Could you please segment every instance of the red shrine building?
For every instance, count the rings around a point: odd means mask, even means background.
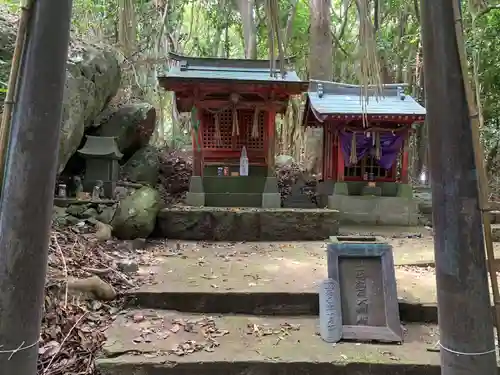
[[[345,223],[385,224],[390,225],[415,225],[418,220],[418,208],[413,198],[412,189],[408,182],[408,145],[414,128],[425,121],[426,110],[410,96],[405,94],[402,85],[384,85],[378,96],[373,88],[368,88],[367,92],[360,86],[321,81],[311,81],[309,87],[303,119],[303,127],[319,127],[323,128],[322,179],[320,189],[321,201],[330,208],[340,210]]]
[[[191,128],[194,160],[193,165],[194,172],[190,182],[190,189],[186,200],[189,205],[198,206],[233,207],[259,207],[274,208],[281,207],[281,200],[274,171],[276,114],[285,113],[290,95],[297,95],[307,90],[308,82],[302,82],[294,71],[286,70],[282,73],[275,68],[271,69],[271,63],[267,60],[256,60],[205,58],[197,58],[170,54],[170,59],[176,63],[165,75],[158,77],[160,85],[166,90],[174,92],[177,111],[182,112],[192,112]],[[244,149],[248,162],[248,172],[241,174],[241,160]]]

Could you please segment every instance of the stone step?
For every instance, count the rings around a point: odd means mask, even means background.
[[[249,208],[250,207],[257,208],[262,206],[262,193],[234,193],[205,193],[205,205],[212,207],[245,207]]]
[[[303,209],[281,208],[272,209],[260,208],[248,208],[202,207],[180,206],[161,210],[158,216],[155,237],[183,240],[206,241],[287,241],[310,240],[327,240],[330,236],[338,234],[339,228],[338,224],[339,212],[335,210],[321,209]]]
[[[319,311],[319,297],[317,292],[283,292],[271,290],[267,292],[230,291],[223,292],[205,291],[195,291],[187,292],[183,290],[153,290],[142,289],[126,293],[126,306],[132,308],[148,308],[198,313],[221,314],[241,314],[287,316],[317,315]],[[437,303],[422,303],[399,300],[400,319],[405,322],[437,323],[438,319]]]
[[[160,246],[175,249],[172,253],[156,256],[152,265],[142,265],[139,272],[148,277],[150,283],[127,292],[128,305],[132,307],[155,308],[208,313],[285,314],[291,315],[318,314],[317,285],[327,277],[326,242],[205,243],[183,242],[172,241]],[[398,266],[421,261],[433,262],[432,237],[386,238],[393,247],[401,315],[402,320],[410,322],[437,322],[435,277],[431,268]],[[385,234],[393,235],[394,229],[389,230]],[[342,233],[351,235],[353,229]],[[374,233],[370,230],[362,233]]]
[[[434,348],[439,338],[437,327],[433,325],[405,325],[404,342],[400,345],[385,345],[374,343],[341,342],[334,345],[324,342],[317,334],[317,317],[284,317],[226,316],[211,317],[168,311],[136,310],[120,315],[106,333],[107,338],[102,357],[97,360],[97,368],[105,375],[170,375],[219,375],[253,374],[266,375],[276,374],[297,375],[301,374],[376,375],[440,375],[440,355],[428,349]]]
[[[172,241],[162,241],[159,248],[168,253],[156,252],[153,247],[147,252],[156,254],[149,265],[143,264],[138,272],[148,278],[148,284],[129,291],[127,297],[129,306],[134,307],[169,309],[189,312],[305,315],[318,313],[317,285],[327,277],[326,254],[326,243],[318,241],[284,242],[219,243]],[[342,234],[381,235],[392,246],[393,250],[401,319],[408,322],[437,322],[435,273],[433,267],[425,267],[434,263],[433,239],[429,234],[397,232],[397,228],[366,228],[359,233],[359,228],[342,228]],[[497,255],[500,248],[496,246]]]

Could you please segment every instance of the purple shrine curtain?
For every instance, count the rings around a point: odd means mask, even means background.
[[[404,139],[404,134],[388,132],[380,132],[380,160],[377,161],[381,167],[385,169],[390,169],[396,160],[402,146]],[[356,154],[358,160],[362,159],[365,155],[375,149],[374,132],[370,132],[370,137],[366,137],[366,133],[356,133]],[[345,166],[350,166],[351,147],[353,134],[352,132],[339,131],[339,139],[344,159]]]

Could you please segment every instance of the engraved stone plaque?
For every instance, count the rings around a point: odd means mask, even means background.
[[[328,277],[339,282],[341,301],[343,331],[342,338],[348,340],[394,342],[403,342],[403,334],[400,322],[395,273],[393,258],[392,247],[376,237],[340,237],[333,237],[327,247]]]
[[[320,284],[319,295],[319,309],[320,335],[324,341],[331,343],[335,343],[341,340],[342,336],[342,323],[341,300],[338,280],[326,279]]]

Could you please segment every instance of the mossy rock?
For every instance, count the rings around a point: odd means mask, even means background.
[[[121,107],[107,117],[105,121],[101,122],[99,129],[97,131],[97,135],[111,137],[115,137],[119,149],[124,155],[125,160],[129,158],[140,149],[148,145],[150,139],[154,131],[156,120],[156,110],[150,103],[132,103]]]
[[[120,239],[128,240],[138,238],[146,238],[153,232],[156,222],[156,218],[161,206],[161,198],[158,191],[148,186],[144,186],[122,200],[119,205],[111,223],[113,230],[113,235]]]
[[[159,175],[159,152],[157,148],[152,146],[147,146],[134,153],[133,156],[122,166],[122,174],[124,178],[132,182],[143,183],[152,185],[156,185]]]

